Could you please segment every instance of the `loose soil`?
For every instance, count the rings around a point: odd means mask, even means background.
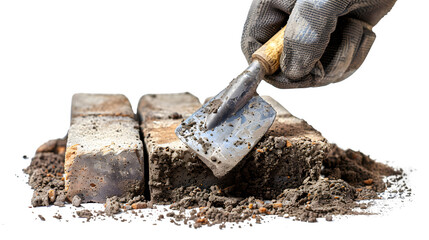
[[[34,190],[31,202],[33,207],[54,205],[59,206],[64,206],[66,199],[64,189],[64,180],[63,176],[64,172],[64,166],[66,143],[67,142],[65,138],[61,139],[57,139],[49,141],[38,148],[34,157],[33,157],[29,166],[23,170],[29,177],[28,183]]]
[[[375,161],[368,156],[358,151],[344,150],[332,143],[328,156],[323,162],[322,177],[317,180],[306,179],[302,185],[296,188],[284,189],[282,193],[273,199],[259,199],[252,196],[238,197],[226,189],[213,186],[209,189],[201,189],[197,186],[183,187],[174,190],[174,203],[170,205],[170,210],[164,214],[158,215],[158,220],[165,218],[170,218],[170,222],[176,225],[185,225],[196,228],[206,225],[211,226],[217,224],[222,230],[227,222],[244,222],[255,218],[255,223],[261,223],[264,217],[268,215],[274,215],[280,217],[294,217],[295,220],[311,222],[316,222],[318,218],[324,218],[328,221],[332,221],[332,215],[344,215],[369,214],[361,211],[353,211],[357,208],[366,209],[369,205],[358,202],[359,200],[379,198],[379,194],[386,190],[386,186],[394,183],[383,181],[384,176],[396,175],[399,180],[404,174],[402,170],[396,170],[389,166]],[[54,205],[63,207],[66,203],[64,188],[64,165],[66,138],[50,140],[38,148],[28,167],[22,171],[29,175],[28,183],[34,190],[31,203],[34,207]],[[75,213],[80,217],[88,220],[101,216],[107,216],[116,219],[115,214],[130,211],[135,215],[139,209],[156,208],[151,200],[139,195],[129,198],[110,197],[106,201],[105,210],[94,212],[81,208]],[[80,199],[73,199],[73,205],[80,206]],[[411,190],[405,185],[404,189],[409,195]],[[189,214],[185,214],[187,209],[192,209]],[[38,216],[43,220],[43,216]]]

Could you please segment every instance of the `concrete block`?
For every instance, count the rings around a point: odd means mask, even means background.
[[[70,200],[76,195],[80,196],[84,202],[105,202],[107,197],[118,196],[125,196],[144,192],[144,159],[143,146],[139,135],[138,124],[134,117],[129,101],[122,95],[112,95],[78,94],[73,96],[72,107],[72,121],[68,134],[65,163],[65,189]]]
[[[216,184],[224,191],[229,191],[235,195],[246,196],[250,195],[267,198],[272,198],[281,193],[284,188],[293,188],[298,186],[306,179],[315,179],[319,178],[322,161],[326,155],[329,146],[323,136],[304,121],[293,116],[284,108],[270,97],[264,97],[275,109],[279,113],[273,125],[257,145],[244,159],[241,164],[228,175],[221,179],[216,178],[208,168],[199,160],[197,156],[176,137],[174,131],[184,118],[188,117],[201,106],[197,98],[188,94],[173,94],[145,95],[140,100],[138,108],[138,116],[140,120],[140,126],[147,149],[149,166],[149,188],[153,201],[161,203],[169,203],[175,201],[174,192],[178,189],[192,185],[202,188],[208,188]]]

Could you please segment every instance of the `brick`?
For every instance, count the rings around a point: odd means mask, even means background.
[[[128,100],[124,95],[92,94],[75,94],[72,101],[72,120],[68,133],[65,164],[65,187],[68,199],[72,199],[74,195],[79,195],[84,202],[105,202],[107,197],[116,196],[126,196],[135,193],[142,193],[144,189],[144,162],[143,145],[139,135],[138,125]]]
[[[149,188],[153,201],[160,203],[168,203],[175,201],[174,192],[184,187],[193,185],[202,188],[208,188],[216,184],[225,191],[232,190],[237,196],[246,196],[250,195],[267,198],[272,198],[281,193],[284,188],[296,188],[306,179],[317,179],[320,175],[322,161],[326,156],[329,145],[320,133],[315,130],[303,120],[296,118],[278,103],[268,96],[263,98],[270,103],[278,113],[275,121],[269,130],[257,145],[243,160],[240,165],[229,174],[221,179],[216,178],[208,168],[198,159],[197,155],[185,146],[176,136],[174,131],[184,118],[188,117],[201,106],[197,98],[188,93],[184,94],[173,94],[145,95],[140,100],[137,113],[140,120],[140,126],[148,152],[149,182]]]

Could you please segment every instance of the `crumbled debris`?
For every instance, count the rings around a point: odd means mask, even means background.
[[[76,211],[77,216],[81,218],[86,218],[88,222],[90,220],[93,215],[90,210],[84,209],[85,210]]]
[[[56,199],[54,203],[52,203],[56,206],[60,207],[64,207],[65,205],[66,200],[66,196],[65,196],[64,192],[59,193],[61,194],[56,194]]]
[[[121,206],[119,201],[119,197],[116,196],[106,199],[105,210],[105,212],[107,216],[111,216],[120,212]]]
[[[132,209],[143,209],[148,207],[148,204],[145,202],[136,202],[138,203],[134,203],[131,205]]]
[[[155,213],[155,219],[160,220],[168,217],[171,223],[179,226],[183,225],[195,228],[206,226],[218,225],[220,229],[226,228],[226,222],[239,223],[252,220],[258,224],[264,223],[264,216],[271,215],[286,218],[292,218],[299,221],[316,222],[318,218],[323,218],[327,221],[333,221],[333,215],[370,214],[364,211],[353,211],[357,208],[364,209],[368,208],[368,203],[357,202],[360,200],[380,198],[383,193],[385,198],[406,197],[411,196],[411,190],[405,183],[403,179],[405,175],[402,170],[395,170],[387,165],[376,162],[360,152],[349,150],[344,150],[333,144],[331,150],[323,163],[322,175],[319,179],[309,178],[305,179],[302,185],[296,188],[288,188],[271,200],[261,199],[250,196],[238,197],[229,189],[223,189],[218,186],[212,186],[208,189],[202,189],[196,186],[181,187],[174,190],[174,201],[164,213],[154,210],[145,216],[141,211],[145,209],[156,209],[154,202],[148,200],[142,195],[130,197],[116,197],[106,198],[105,211],[92,211],[85,209],[75,212],[79,218],[84,218],[88,221],[93,218],[110,217],[118,221],[129,221],[116,214],[123,213],[131,214],[142,221]],[[54,205],[59,206],[66,204],[63,175],[64,153],[65,143],[64,139],[56,139],[41,146],[29,166],[23,171],[29,175],[28,183],[34,190],[31,202],[33,207]],[[81,206],[82,198],[76,195],[71,201],[72,205],[76,207]],[[288,142],[276,141],[277,146],[286,146]],[[58,213],[52,217],[59,220],[64,218]],[[383,181],[383,176],[389,176],[387,182]],[[47,220],[41,215],[37,215],[43,221]]]
[[[45,221],[46,220],[42,215],[38,215],[38,216],[41,221]]]

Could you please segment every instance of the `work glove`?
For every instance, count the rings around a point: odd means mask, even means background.
[[[388,13],[397,0],[254,0],[250,8],[244,27],[241,43],[242,50],[250,64],[252,54],[282,28],[287,24],[284,37],[284,45],[280,60],[280,69],[273,74],[265,77],[266,81],[278,88],[297,88],[322,86],[343,80],[348,77],[360,67],[367,55],[375,39],[375,35],[372,29],[384,15]]]

